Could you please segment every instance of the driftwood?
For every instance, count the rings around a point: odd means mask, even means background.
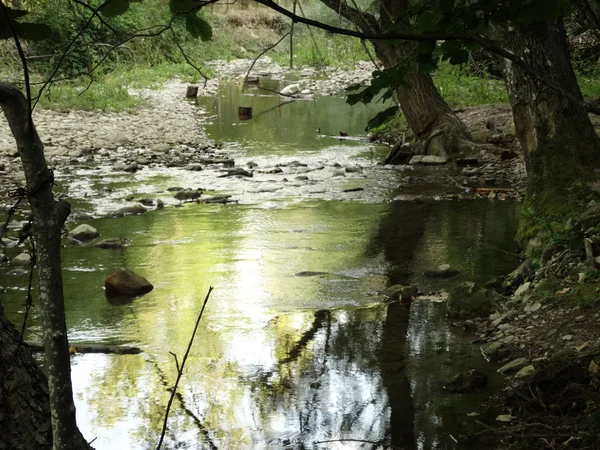
[[[70,353],[92,353],[115,354],[138,354],[142,352],[141,348],[130,346],[109,345],[93,344],[71,344],[69,348]],[[43,343],[27,341],[24,343],[34,352],[43,352],[45,351]]]

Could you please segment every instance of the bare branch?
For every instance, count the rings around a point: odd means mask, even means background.
[[[175,356],[176,363],[178,367],[177,376],[176,380],[171,392],[171,395],[167,404],[163,426],[160,438],[156,448],[156,450],[160,450],[166,433],[169,414],[172,404],[177,392],[178,385],[183,374],[184,368],[192,346],[204,311],[213,288],[214,287],[210,286],[197,319],[196,323],[185,353],[181,362],[181,366],[177,363],[177,359]]]

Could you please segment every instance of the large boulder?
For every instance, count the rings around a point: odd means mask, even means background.
[[[101,235],[98,230],[91,226],[86,224],[82,224],[77,227],[69,233],[69,236],[79,241],[85,241],[93,239]]]
[[[11,260],[11,264],[14,266],[29,267],[31,264],[31,255],[25,252],[18,255]]]
[[[106,297],[134,297],[143,295],[153,290],[153,285],[148,280],[132,271],[128,269],[119,269],[108,276],[105,282]]]
[[[447,312],[449,317],[464,319],[478,317],[487,317],[496,309],[497,305],[503,302],[504,298],[496,292],[482,287],[472,282],[466,282],[458,285],[449,292],[447,303]]]

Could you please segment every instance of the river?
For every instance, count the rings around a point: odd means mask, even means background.
[[[182,358],[208,286],[215,288],[200,326],[169,421],[165,449],[335,449],[384,448],[383,444],[410,449],[474,449],[458,435],[494,386],[493,366],[486,365],[467,334],[445,319],[444,304],[420,299],[409,307],[388,304],[379,292],[391,284],[415,283],[424,293],[439,291],[463,280],[486,281],[515,267],[513,238],[517,219],[516,203],[484,200],[458,201],[393,201],[399,194],[436,193],[440,177],[431,177],[432,170],[377,166],[388,149],[363,139],[365,124],[381,106],[348,106],[338,95],[289,103],[270,93],[251,89],[252,96],[242,96],[238,83],[223,83],[217,98],[201,99],[200,106],[206,109],[206,131],[238,165],[257,164],[253,178],[220,178],[218,170],[188,171],[179,168],[149,167],[133,175],[81,166],[57,174],[58,183],[77,208],[101,215],[116,209],[130,196],[164,198],[167,208],[117,219],[97,218],[89,221],[104,237],[127,238],[128,244],[122,251],[67,245],[62,254],[70,342],[140,345],[144,352],[138,355],[74,354],[72,372],[79,427],[97,449],[146,449],[155,447],[176,368],[171,352]],[[105,277],[120,266],[133,269],[154,283],[154,291],[126,305],[109,305],[103,291]],[[443,386],[456,372],[477,366],[491,375],[492,387],[461,397],[444,391]],[[225,205],[179,204],[166,189],[173,186],[202,187],[230,195],[239,202]],[[16,323],[21,323],[27,276],[7,276],[8,268],[2,267],[0,275],[8,292],[1,297],[6,314]],[[445,262],[462,271],[452,281],[427,279],[422,272]],[[28,327],[29,340],[41,336],[39,313],[34,309]],[[248,122],[237,119],[237,106],[253,106],[254,118]],[[295,276],[306,271],[325,273],[313,276]],[[359,138],[339,139],[340,132]],[[377,441],[380,445],[348,440]]]

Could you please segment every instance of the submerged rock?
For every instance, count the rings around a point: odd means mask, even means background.
[[[323,275],[327,275],[329,273],[325,272],[319,272],[307,271],[303,271],[295,274],[295,276],[300,277],[307,277]]]
[[[504,343],[498,342],[491,342],[481,346],[480,349],[482,353],[487,360],[491,362],[496,362],[501,360],[508,356],[510,352]]]
[[[94,247],[96,247],[104,249],[120,249],[124,248],[124,245],[121,239],[115,238],[108,238],[103,240],[102,240],[94,244]]]
[[[524,367],[530,364],[530,361],[526,358],[522,357],[511,361],[500,368],[497,372],[503,374],[520,370]]]
[[[98,230],[91,226],[86,224],[82,224],[77,227],[69,233],[69,236],[79,241],[85,241],[93,239],[101,235]]]
[[[458,275],[460,272],[456,269],[452,267],[448,264],[442,264],[436,269],[428,270],[424,272],[424,276],[432,278],[449,278]]]
[[[25,267],[29,267],[31,264],[31,255],[25,252],[18,255],[11,260],[11,265],[16,266]]]
[[[173,197],[177,199],[183,201],[195,200],[201,197],[203,192],[202,190],[181,190],[183,191],[178,191]]]
[[[147,212],[149,210],[140,204],[136,204],[136,205],[127,206],[119,209],[113,213],[113,216],[136,215],[142,214]]]
[[[457,286],[450,291],[447,302],[447,310],[448,316],[455,318],[463,318],[486,317],[490,315],[499,303],[503,302],[504,298],[496,292],[482,287],[472,282],[466,282]]]
[[[148,280],[132,271],[128,269],[119,269],[107,277],[105,284],[105,292],[107,297],[122,297],[120,296],[133,297],[143,295],[153,290],[153,285]]]
[[[418,289],[414,286],[393,285],[385,289],[382,294],[389,298],[390,301],[399,301],[402,303],[408,303],[412,301],[418,294]]]
[[[447,391],[458,393],[462,393],[469,392],[487,385],[488,379],[486,375],[480,371],[473,369],[466,372],[462,372],[458,374],[448,383],[444,387]]]

